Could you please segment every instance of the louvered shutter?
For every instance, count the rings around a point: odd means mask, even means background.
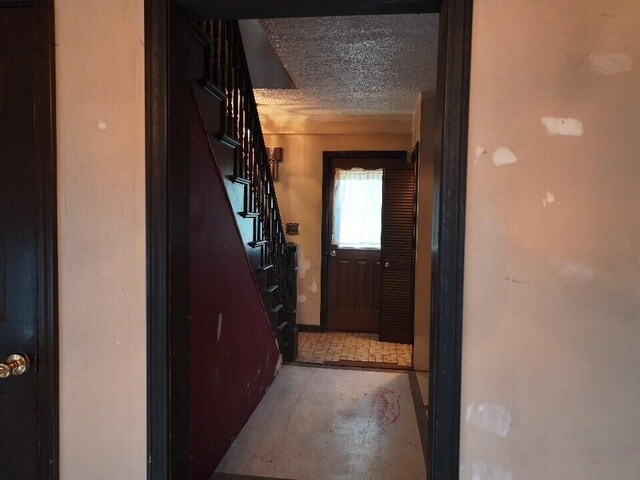
[[[413,343],[414,306],[415,232],[416,210],[416,182],[415,165],[407,164],[385,167],[383,193],[382,246],[382,298],[380,328],[380,340],[401,343]]]

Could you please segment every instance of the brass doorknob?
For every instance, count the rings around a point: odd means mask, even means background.
[[[22,354],[13,354],[8,357],[4,363],[0,363],[0,378],[6,378],[10,376],[19,376],[23,374],[28,371],[30,365],[29,360],[27,356]]]

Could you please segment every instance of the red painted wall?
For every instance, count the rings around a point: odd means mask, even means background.
[[[190,104],[190,237],[191,337],[192,355],[191,359],[192,465],[194,480],[208,479],[274,379],[279,357],[277,346],[257,287],[222,179],[209,145],[195,102],[192,97]]]

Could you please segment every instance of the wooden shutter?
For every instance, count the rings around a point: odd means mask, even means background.
[[[380,340],[401,343],[413,343],[414,323],[414,296],[416,196],[416,181],[415,166],[411,164],[387,166],[384,171],[382,233],[382,298],[380,326]]]

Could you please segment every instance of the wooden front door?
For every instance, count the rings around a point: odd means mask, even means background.
[[[382,299],[382,225],[384,170],[387,166],[400,165],[406,161],[406,152],[341,152],[337,153],[325,153],[325,175],[324,186],[325,224],[323,240],[326,260],[326,277],[324,282],[325,310],[326,325],[327,330],[376,333],[380,332]]]
[[[53,290],[55,272],[53,268],[55,203],[48,195],[54,191],[52,164],[53,160],[49,58],[47,54],[47,29],[41,29],[41,13],[48,10],[23,1],[19,7],[5,6],[0,0],[0,426],[0,478],[27,480],[52,478],[57,465],[54,444],[58,441],[54,418],[57,414],[55,402],[54,327],[55,304]]]

